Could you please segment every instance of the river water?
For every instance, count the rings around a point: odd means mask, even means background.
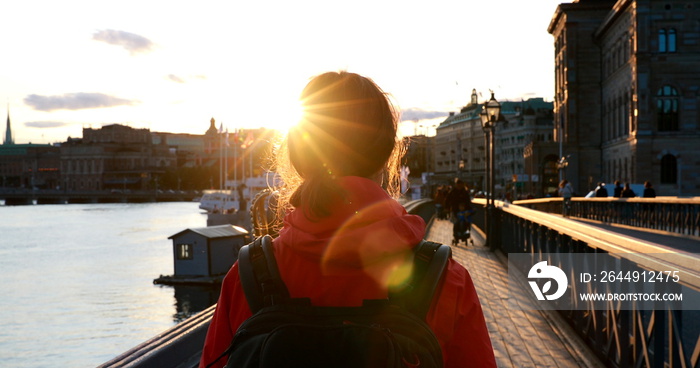
[[[206,217],[194,202],[175,203],[0,206],[0,367],[94,367],[151,338],[182,320],[216,302],[218,290],[204,288],[159,286],[152,283],[154,277],[173,274],[172,244],[168,237],[188,228],[206,227]]]

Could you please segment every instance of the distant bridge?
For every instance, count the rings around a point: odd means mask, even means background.
[[[92,191],[36,190],[20,189],[0,189],[0,202],[4,201],[5,205],[61,204],[111,203],[138,203],[161,202],[169,202],[192,201],[199,196],[195,191],[158,191],[154,190],[144,191],[118,191],[114,190]]]

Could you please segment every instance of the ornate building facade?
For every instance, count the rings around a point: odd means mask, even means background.
[[[555,40],[555,102],[554,106],[555,138],[562,148],[559,156],[568,156],[568,165],[562,174],[581,192],[591,189],[597,181],[610,182],[616,180],[633,183],[652,181],[659,195],[700,196],[700,162],[694,158],[700,156],[700,115],[697,110],[700,103],[700,74],[696,71],[700,61],[700,4],[696,1],[608,0],[580,0],[572,3],[559,5],[548,28]]]

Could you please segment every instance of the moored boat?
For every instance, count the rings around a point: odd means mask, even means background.
[[[239,201],[236,192],[232,190],[205,190],[201,196],[199,208],[211,213],[231,213],[236,212],[239,208]]]

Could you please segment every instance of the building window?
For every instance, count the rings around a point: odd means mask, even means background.
[[[665,154],[661,159],[661,175],[660,180],[662,184],[675,184],[677,180],[677,160],[675,156],[670,154]]]
[[[659,131],[678,131],[678,107],[679,103],[678,98],[678,91],[674,88],[670,86],[665,86],[657,91],[657,122]]]
[[[677,43],[676,30],[672,28],[670,29],[660,29],[658,32],[658,53],[675,53],[677,50]]]
[[[193,259],[193,245],[191,244],[177,244],[176,249],[177,247],[177,259],[180,260],[189,260]]]
[[[659,53],[663,53],[667,52],[667,37],[666,30],[661,28],[658,32],[658,49]]]

